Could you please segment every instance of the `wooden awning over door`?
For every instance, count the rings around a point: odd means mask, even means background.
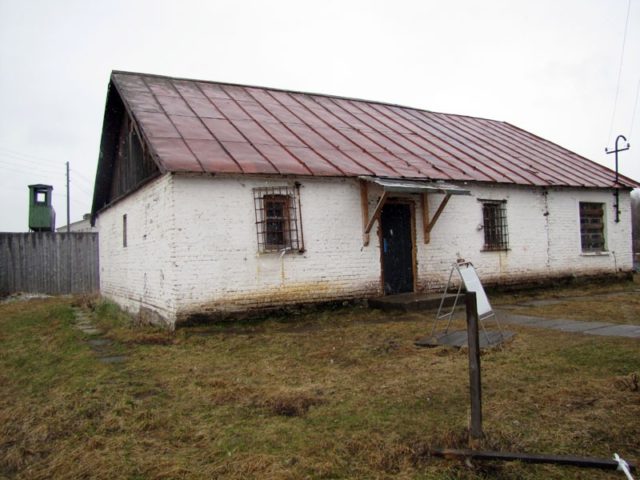
[[[385,202],[390,193],[417,193],[421,194],[422,209],[425,243],[429,243],[431,231],[447,204],[452,195],[471,195],[469,190],[459,186],[441,182],[386,179],[374,177],[360,177],[362,216],[363,214],[363,242],[366,247],[369,243],[369,235],[374,222],[379,219],[380,213]],[[369,216],[368,199],[368,183],[372,183],[382,187],[383,192],[371,216]],[[432,219],[429,219],[428,193],[436,193],[445,195]]]

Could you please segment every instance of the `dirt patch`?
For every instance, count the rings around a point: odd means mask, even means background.
[[[265,408],[273,414],[288,417],[300,417],[306,415],[310,408],[316,406],[324,404],[325,400],[318,393],[314,393],[298,391],[286,391],[284,392],[269,393],[265,398],[254,398],[252,404],[257,407],[261,408]]]

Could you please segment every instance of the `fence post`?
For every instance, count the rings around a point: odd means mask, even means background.
[[[482,421],[481,373],[478,322],[476,292],[467,292],[465,298],[467,325],[468,347],[469,373],[471,413],[470,428],[470,443],[483,438]]]

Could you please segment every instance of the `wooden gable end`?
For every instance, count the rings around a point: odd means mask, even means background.
[[[92,210],[92,225],[95,224],[95,219],[98,212],[112,203],[134,191],[143,184],[161,173],[132,118],[131,113],[125,106],[116,88],[111,82],[109,87],[103,125],[98,166],[96,177]]]
[[[129,193],[150,178],[158,174],[159,170],[148,151],[143,148],[143,144],[127,112],[124,111],[117,139],[117,144],[113,166],[112,176],[109,195],[110,200],[116,199]]]

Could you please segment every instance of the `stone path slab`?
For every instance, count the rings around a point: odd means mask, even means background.
[[[598,329],[609,326],[610,324],[602,322],[573,321],[572,323],[564,323],[555,328],[561,331],[570,333],[575,332],[582,333],[586,333],[590,330]]]
[[[124,355],[116,354],[111,347],[113,346],[113,341],[99,336],[104,333],[91,322],[90,316],[83,309],[73,307],[73,309],[76,320],[74,326],[85,334],[91,337],[86,341],[101,363],[111,364],[124,363],[128,358]]]
[[[528,327],[548,329],[574,333],[582,333],[592,335],[625,337],[626,338],[640,338],[640,325],[624,325],[601,322],[596,322],[580,321],[564,319],[547,319],[547,318],[513,314],[506,311],[501,310],[496,312],[499,321],[508,324],[514,324]]]
[[[468,337],[466,331],[455,331],[444,334],[440,334],[424,337],[414,342],[416,346],[428,347],[443,346],[448,346],[460,348],[468,346]],[[479,332],[479,345],[480,349],[499,345],[509,340],[514,336],[514,332],[509,332],[487,331],[485,336],[484,332]]]
[[[589,330],[583,333],[591,335],[612,336],[616,336],[630,338],[640,338],[640,326],[626,325],[614,325],[601,328]]]

